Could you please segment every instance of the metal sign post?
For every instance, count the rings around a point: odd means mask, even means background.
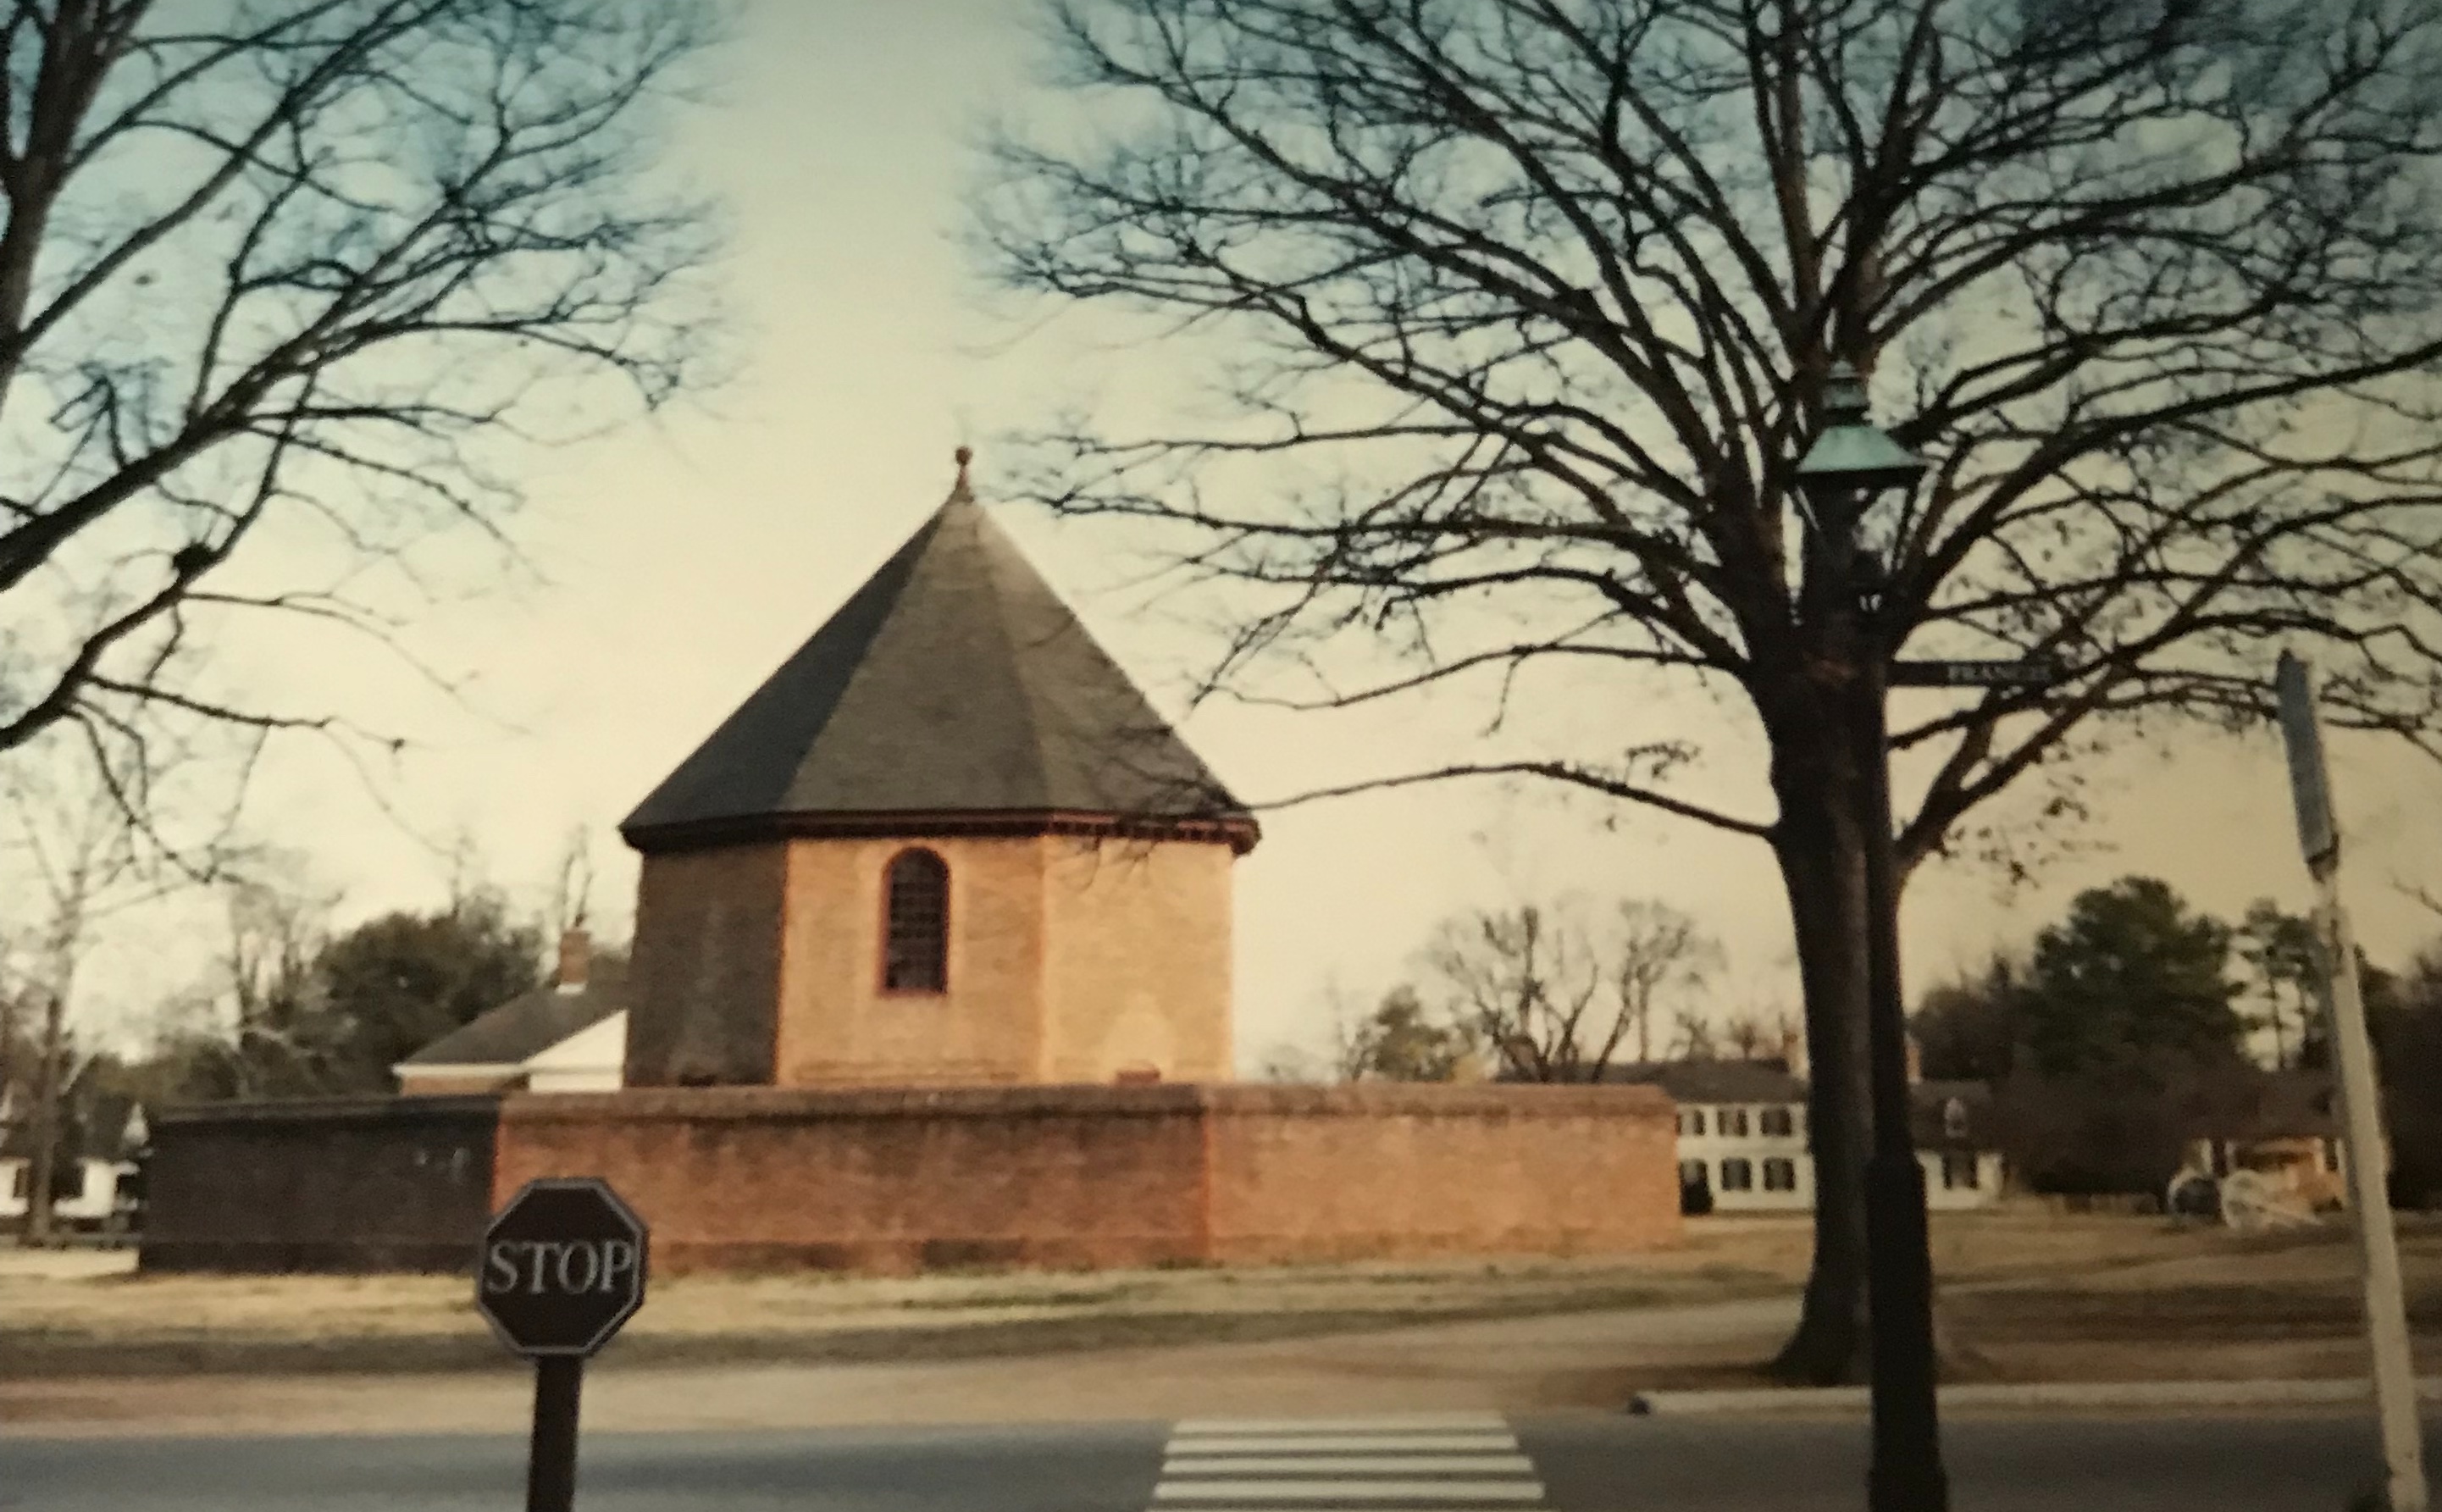
[[[503,1343],[538,1365],[528,1478],[527,1512],[573,1512],[582,1374],[585,1362],[640,1308],[644,1298],[648,1234],[645,1223],[599,1178],[544,1178],[528,1183],[494,1216],[484,1234],[477,1271],[476,1304]]]
[[[2387,1472],[2388,1512],[2425,1512],[2429,1505],[2417,1406],[2393,1219],[2387,1194],[2388,1149],[2381,1125],[2378,1085],[2360,993],[2354,943],[2338,887],[2340,836],[2331,801],[2311,675],[2304,662],[2285,651],[2278,664],[2276,689],[2303,851],[2318,889],[2324,1007],[2340,1078],[2352,1209],[2359,1244],[2378,1420]]]

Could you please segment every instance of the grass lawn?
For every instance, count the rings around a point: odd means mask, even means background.
[[[624,1359],[670,1361],[981,1357],[1108,1347],[1298,1337],[1467,1320],[1635,1309],[1789,1294],[1805,1276],[1811,1233],[1804,1217],[1760,1216],[1693,1220],[1679,1246],[1638,1257],[1053,1273],[940,1274],[904,1280],[808,1275],[681,1277],[659,1283],[617,1346]],[[1936,1215],[1933,1230],[1946,1334],[1966,1345],[1960,1374],[2020,1379],[2334,1373],[2360,1370],[2354,1248],[2345,1226],[2251,1238],[2149,1218],[2013,1212]],[[501,1352],[470,1307],[470,1278],[137,1276],[123,1255],[67,1257],[0,1250],[0,1357],[10,1375],[311,1370],[438,1370],[498,1362]],[[2415,1322],[2430,1346],[2442,1342],[2442,1224],[2411,1219],[2401,1236]],[[1653,1385],[1753,1378],[1752,1343],[1732,1352],[1676,1359]]]

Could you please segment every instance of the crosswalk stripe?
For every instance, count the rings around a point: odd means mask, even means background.
[[[1540,1501],[1543,1491],[1539,1482],[1511,1480],[1420,1480],[1399,1481],[1363,1480],[1286,1480],[1256,1479],[1164,1483],[1157,1487],[1156,1502],[1243,1500],[1261,1501],[1348,1500],[1521,1503]]]
[[[1348,1431],[1397,1432],[1460,1429],[1507,1431],[1507,1421],[1500,1412],[1429,1413],[1340,1418],[1303,1418],[1188,1419],[1177,1422],[1173,1430],[1178,1434],[1225,1433],[1298,1433]]]
[[[1411,1435],[1352,1432],[1305,1436],[1285,1435],[1175,1435],[1171,1441],[1173,1450],[1198,1453],[1243,1453],[1398,1451],[1420,1453],[1456,1453],[1514,1450],[1517,1442],[1511,1433]]]
[[[1271,1472],[1401,1472],[1533,1473],[1532,1463],[1520,1453],[1430,1455],[1403,1454],[1292,1454],[1271,1455],[1216,1454],[1174,1449],[1165,1460],[1165,1474]]]

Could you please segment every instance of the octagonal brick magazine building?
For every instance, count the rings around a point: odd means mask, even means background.
[[[483,1212],[538,1175],[605,1176],[650,1223],[655,1269],[793,1266],[886,1271],[983,1264],[1093,1266],[1440,1255],[1608,1253],[1669,1242],[1680,1230],[1673,1106],[1663,1091],[1640,1086],[1256,1086],[1231,1084],[1231,869],[1261,837],[1255,818],[1175,732],[972,495],[962,453],[957,485],[937,511],[646,798],[621,828],[642,859],[621,1090],[166,1111],[156,1129],[155,1205],[144,1266],[340,1268],[446,1257],[470,1265]]]

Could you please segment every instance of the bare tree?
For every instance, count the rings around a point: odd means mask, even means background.
[[[1723,1023],[1719,1037],[1737,1059],[1751,1061],[1762,1058],[1766,1051],[1779,1046],[1778,1029],[1768,1019],[1760,1014],[1742,1012],[1732,1015]]]
[[[339,895],[313,881],[306,858],[293,852],[267,852],[224,883],[222,893],[226,935],[204,998],[210,1020],[193,1045],[192,1090],[207,1096],[246,1099],[297,1095],[323,1087],[336,1049],[324,1014],[315,961],[329,937],[329,916]]]
[[[1421,956],[1447,1016],[1464,1026],[1516,1078],[1538,1082],[1572,1082],[1595,1078],[1613,1061],[1629,1031],[1630,1022],[1610,984],[1597,945],[1577,908],[1565,902],[1555,907],[1530,904],[1507,910],[1480,910],[1444,921]]]
[[[19,982],[0,984],[0,993],[20,994],[40,1005],[40,1026],[33,1037],[29,1130],[31,1152],[26,1241],[39,1247],[52,1242],[53,1198],[64,1101],[93,1049],[72,1022],[78,979],[98,934],[113,917],[161,899],[192,881],[188,871],[168,864],[157,829],[132,816],[128,774],[110,772],[56,739],[28,749],[0,770],[0,854],[6,854],[14,896]]]
[[[545,948],[554,947],[567,931],[587,928],[596,881],[591,848],[591,830],[583,826],[575,826],[567,833],[556,862],[546,914]]]
[[[1710,1019],[1699,1011],[1682,1011],[1674,1016],[1672,1038],[1670,1042],[1670,1059],[1682,1061],[1707,1061],[1719,1058],[1720,1035]]]
[[[516,493],[502,470],[511,446],[599,427],[612,378],[646,406],[659,405],[698,373],[700,298],[691,275],[708,249],[701,208],[652,168],[659,110],[705,40],[708,7],[689,0],[20,0],[0,7],[0,413],[8,436],[0,490],[0,754],[64,723],[113,748],[111,770],[140,764],[152,732],[198,720],[346,733],[337,720],[257,707],[210,684],[198,655],[219,629],[264,616],[390,640],[393,618],[363,582],[414,572],[403,554],[428,531],[466,520],[496,536]],[[246,565],[282,550],[334,566],[327,581],[277,582]]]
[[[1658,996],[1673,990],[1687,991],[1700,987],[1723,961],[1720,946],[1688,917],[1667,904],[1652,900],[1631,899],[1620,903],[1611,944],[1614,986],[1624,1015],[1633,1023],[1639,1061],[1651,1061],[1651,1020]]]
[[[2442,351],[2442,219],[2428,190],[2442,149],[2442,95],[2426,86],[2442,27],[2433,7],[2298,1],[2007,5],[1982,0],[1062,0],[1048,7],[1060,73],[1102,130],[1001,135],[976,239],[1011,288],[1139,311],[1244,343],[1220,354],[1223,423],[1120,435],[1080,419],[1045,434],[1022,490],[1057,510],[1187,525],[1186,570],[1238,588],[1240,612],[1210,687],[1294,706],[1342,705],[1472,683],[1496,711],[1550,667],[1582,675],[1574,696],[1634,710],[1606,749],[1493,747],[1372,785],[1487,774],[1555,780],[1770,844],[1785,881],[1806,997],[1817,1193],[1813,1272],[1782,1370],[1805,1380],[1853,1379],[1864,1359],[1866,850],[1894,847],[1898,877],[1954,850],[2022,869],[2080,812],[2082,757],[2178,720],[2240,727],[2269,718],[2269,652],[2285,641],[2315,655],[2339,720],[2434,745],[2442,442],[2432,378]],[[1905,497],[1828,505],[1804,532],[1793,475],[1838,361],[1875,374],[1891,432],[1933,465]],[[1892,734],[1926,775],[1893,837],[1862,826],[1866,703],[1901,651],[2053,661],[2047,687],[1928,694]],[[1658,677],[1735,694],[1770,747],[1769,792],[1738,808],[1700,800],[1678,780],[1702,751],[1639,694]],[[1979,804],[2029,784],[2049,823],[1968,822]]]

